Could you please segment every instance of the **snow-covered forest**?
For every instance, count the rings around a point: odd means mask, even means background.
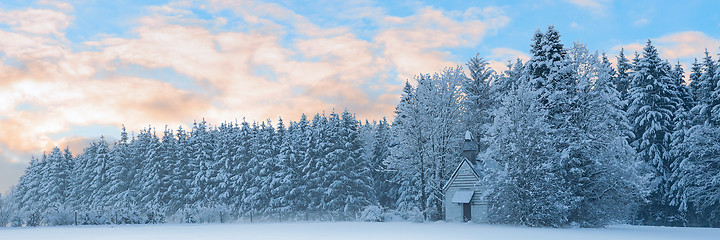
[[[492,69],[480,55],[468,60],[465,66],[449,67],[438,73],[422,74],[406,83],[392,121],[360,121],[349,111],[300,117],[300,121],[229,122],[213,125],[199,120],[190,129],[146,128],[135,134],[122,130],[118,141],[109,143],[100,137],[79,154],[57,148],[30,161],[30,166],[10,193],[0,198],[0,226],[74,225],[76,216],[79,224],[113,224],[181,222],[224,222],[251,216],[259,220],[335,220],[403,218],[414,221],[440,221],[444,215],[442,188],[461,159],[461,146],[465,130],[471,132],[478,146],[478,169],[483,177],[491,223],[562,227],[570,226],[599,227],[614,223],[678,226],[720,226],[720,63],[707,53],[690,66],[688,80],[682,66],[660,58],[657,50],[649,40],[642,52],[631,54],[621,51],[614,65],[607,54],[588,50],[584,43],[563,44],[559,33],[551,26],[535,33],[531,41],[530,60],[509,62],[506,69]]]

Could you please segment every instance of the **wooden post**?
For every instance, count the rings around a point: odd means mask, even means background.
[[[223,213],[221,210],[220,215],[220,223],[223,223]]]
[[[253,214],[251,210],[250,213],[250,222],[253,223]]]
[[[77,211],[75,211],[74,214],[74,220],[76,227],[78,225],[77,218]]]

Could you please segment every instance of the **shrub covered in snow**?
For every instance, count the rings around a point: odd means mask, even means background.
[[[369,222],[382,222],[383,220],[383,212],[381,208],[377,206],[373,205],[372,205],[365,207],[361,213],[360,218],[361,220]]]
[[[46,215],[45,223],[48,225],[52,226],[65,225],[69,225],[74,224],[74,212],[71,210],[64,207],[58,207],[58,208],[50,210]]]

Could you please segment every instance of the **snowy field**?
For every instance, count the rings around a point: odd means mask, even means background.
[[[338,223],[271,223],[245,224],[151,225],[92,226],[20,228],[0,228],[0,239],[6,240],[15,239],[29,240],[36,239],[47,239],[58,240],[71,239],[75,240],[90,239],[170,239],[174,240],[191,239],[310,239],[315,240],[334,239],[409,239],[418,240],[427,239],[431,240],[448,239],[551,239],[555,240],[568,239],[598,240],[681,239],[720,239],[720,229],[655,227],[615,226],[603,229],[552,229],[452,223],[386,223],[340,222]]]

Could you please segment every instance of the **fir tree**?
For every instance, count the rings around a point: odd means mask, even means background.
[[[617,57],[617,76],[614,82],[616,88],[620,95],[620,99],[625,102],[625,106],[627,106],[628,95],[631,79],[632,70],[632,66],[629,60],[625,56],[623,47]]]
[[[470,77],[462,81],[462,90],[465,95],[465,101],[462,102],[463,112],[463,120],[467,130],[473,134],[473,139],[479,139],[476,142],[480,151],[484,151],[488,144],[482,142],[485,138],[487,130],[492,122],[492,110],[494,110],[493,93],[490,86],[495,74],[493,70],[488,67],[488,62],[481,57],[475,56],[470,59],[466,64],[470,73]]]
[[[636,149],[639,159],[647,163],[652,169],[650,180],[651,186],[651,192],[648,198],[649,203],[641,209],[640,215],[644,222],[650,224],[677,224],[677,214],[669,204],[667,197],[670,193],[671,165],[669,155],[672,131],[675,125],[673,121],[675,112],[682,104],[673,88],[673,81],[669,64],[658,57],[657,49],[648,41],[642,57],[636,62],[630,92],[630,104],[628,110],[628,114],[631,120],[635,137],[632,145]]]

